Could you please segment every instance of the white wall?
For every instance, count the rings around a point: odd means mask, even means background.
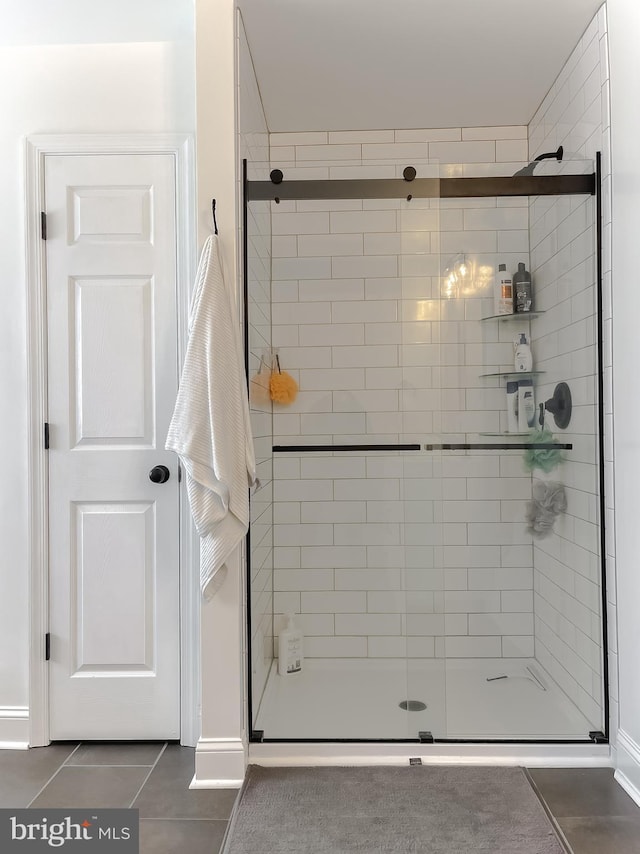
[[[240,302],[240,268],[242,180],[238,170],[237,114],[238,102],[237,80],[238,34],[233,0],[196,0],[196,24],[197,196],[199,239],[201,243],[212,232],[211,199],[216,198],[218,205],[219,243],[224,276],[237,287]],[[201,685],[202,701],[201,734],[196,751],[196,774],[192,786],[205,788],[239,786],[244,778],[246,747],[245,596],[241,549],[239,547],[227,562],[228,571],[221,587],[211,601],[203,605],[201,612]]]
[[[21,5],[3,2],[0,74],[4,83],[0,90],[0,185],[3,201],[0,210],[0,243],[3,307],[0,317],[0,400],[3,406],[0,421],[0,444],[7,450],[0,490],[0,540],[3,552],[0,567],[0,707],[25,708],[28,703],[28,611],[26,321],[23,176],[22,155],[24,136],[38,133],[195,131],[193,49],[193,13],[191,0],[170,4],[146,4],[152,24],[145,30],[139,15],[131,11],[129,2],[118,2],[109,6],[109,24],[80,14],[78,2],[57,2],[53,24],[43,9],[51,4],[30,2]],[[40,28],[37,24],[41,12],[52,26]],[[137,41],[131,43],[131,20]],[[106,35],[114,40],[105,44]]]
[[[638,430],[640,419],[640,400],[637,393],[637,368],[640,358],[640,337],[638,333],[638,317],[640,313],[640,290],[635,286],[638,234],[640,226],[640,160],[637,155],[640,136],[640,115],[635,107],[640,79],[640,54],[637,47],[637,34],[640,30],[640,5],[634,0],[609,0],[608,11],[610,46],[611,112],[612,209],[613,235],[612,266],[614,275],[613,306],[614,407],[616,540],[619,682],[619,724],[617,752],[620,781],[631,787],[635,797],[640,803],[640,681],[638,677],[638,660],[640,656],[640,527],[638,523],[638,483],[640,476],[640,444]]]

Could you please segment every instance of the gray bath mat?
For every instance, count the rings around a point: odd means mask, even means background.
[[[250,765],[222,854],[383,854],[472,854],[564,854],[565,850],[521,768],[452,766],[269,768]]]

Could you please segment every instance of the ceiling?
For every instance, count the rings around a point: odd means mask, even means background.
[[[287,131],[516,125],[528,123],[602,2],[597,0],[414,0],[239,0],[270,131]]]

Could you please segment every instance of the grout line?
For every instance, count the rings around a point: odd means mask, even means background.
[[[573,854],[573,850],[557,819],[550,808],[527,767],[522,767],[525,776],[532,789],[548,818],[555,832],[561,846],[566,850],[567,854]]]
[[[79,742],[74,749],[65,760],[62,764],[61,768],[62,767],[66,765],[75,753],[79,750],[82,745],[82,742]]]
[[[131,802],[128,808],[133,808],[133,805],[140,794],[143,788],[146,784],[151,774],[156,767],[158,763],[165,751],[169,743],[165,742],[156,760],[146,776],[142,783]]]
[[[53,780],[71,757],[78,750],[81,745],[80,741],[74,749],[60,766],[56,770],[41,788],[40,788],[36,794],[27,805],[27,808],[29,808],[33,802],[37,799],[44,790]]]
[[[107,762],[105,763],[82,763],[69,765],[65,762],[66,767],[81,768],[98,768],[102,767],[121,768],[128,768],[151,767],[149,763],[128,764],[120,763],[113,763]]]

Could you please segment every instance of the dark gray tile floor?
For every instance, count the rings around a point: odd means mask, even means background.
[[[127,744],[88,744],[56,745],[24,751],[0,751],[0,807],[122,807],[139,809],[140,822],[140,854],[218,854],[238,790],[192,790],[188,788],[194,773],[194,750],[173,744],[153,743]]]
[[[132,807],[140,810],[140,854],[218,854],[237,794],[237,790],[190,790],[188,786],[193,776],[194,750],[173,744],[153,743],[127,744],[58,744],[26,751],[0,751],[0,807]],[[640,854],[640,809],[614,780],[612,769],[530,769],[529,773],[535,788],[575,854]]]
[[[529,773],[539,793],[567,840],[574,854],[640,854],[640,808],[613,779],[613,769],[598,768],[594,769],[530,769]]]

